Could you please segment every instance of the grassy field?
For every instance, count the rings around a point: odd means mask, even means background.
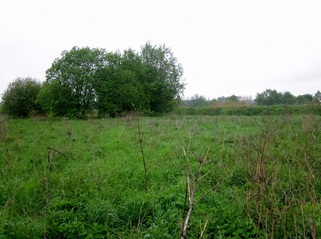
[[[160,117],[142,117],[131,115],[122,118],[77,120],[59,119],[0,119],[0,238],[180,238],[183,223],[188,215],[188,210],[192,209],[187,226],[187,238],[315,238],[321,236],[321,117],[316,115],[242,116],[179,116],[174,114]]]

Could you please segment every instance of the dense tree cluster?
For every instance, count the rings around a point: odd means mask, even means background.
[[[182,81],[183,69],[169,48],[163,46],[154,46],[147,42],[138,53],[131,49],[126,50],[122,53],[118,52],[108,52],[104,49],[81,48],[75,47],[68,51],[62,52],[61,57],[54,60],[53,64],[46,72],[46,80],[43,84],[37,83],[37,91],[32,91],[32,97],[18,90],[15,82],[10,85],[3,97],[3,111],[9,114],[20,117],[25,117],[29,115],[31,110],[40,109],[45,113],[50,113],[59,116],[85,117],[89,113],[96,113],[100,116],[115,116],[129,111],[156,112],[167,112],[172,110],[179,100],[184,88]],[[11,91],[21,95],[15,99],[20,106],[15,113],[11,111]],[[21,100],[25,96],[32,101],[33,105],[26,107],[26,103]],[[19,81],[35,84],[36,81],[29,79],[23,80],[19,78]],[[31,88],[28,84],[25,89]]]
[[[319,90],[313,97],[311,94],[307,94],[296,96],[293,95],[289,92],[278,92],[275,90],[268,89],[263,92],[256,95],[256,97],[255,101],[257,105],[285,105],[304,104],[308,104],[320,102],[321,97],[320,96],[321,94]]]
[[[125,50],[122,54],[118,52],[114,53],[108,53],[103,49],[78,48],[74,47],[72,50],[63,52],[61,58],[55,60],[51,67],[46,71],[46,82],[38,97],[39,102],[46,111],[51,111],[57,115],[76,115],[83,118],[88,112],[97,111],[100,116],[115,116],[122,113],[135,110],[147,112],[166,112],[171,110],[177,102],[184,87],[184,85],[181,81],[183,70],[182,66],[177,62],[170,49],[164,46],[152,46],[149,42],[141,48],[141,52],[137,53],[131,49]]]

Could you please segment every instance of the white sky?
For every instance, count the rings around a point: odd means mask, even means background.
[[[63,50],[70,50],[73,46],[99,48],[104,48],[108,51],[124,50],[130,48],[140,51],[140,46],[149,41],[155,45],[164,44],[171,49],[178,60],[184,67],[184,77],[186,85],[185,98],[197,94],[210,98],[233,95],[255,97],[256,93],[269,89],[274,89],[281,92],[289,91],[295,95],[308,93],[313,94],[321,89],[321,0],[168,0],[18,0],[0,0],[0,95],[7,88],[8,84],[18,77],[32,77],[44,81],[46,71]]]

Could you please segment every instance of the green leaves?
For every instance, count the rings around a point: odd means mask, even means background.
[[[29,116],[32,113],[40,110],[39,106],[36,102],[36,98],[41,88],[41,83],[35,79],[29,77],[25,78],[20,77],[16,79],[11,83],[10,83],[2,98],[3,102],[2,108],[3,112],[15,117],[20,117],[24,118]]]
[[[104,67],[106,61],[105,52],[103,49],[80,48],[76,47],[69,51],[64,51],[61,58],[55,60],[51,67],[46,71],[47,84],[55,84],[55,86],[47,89],[49,95],[53,100],[49,108],[51,108],[59,115],[71,114],[75,113],[79,117],[84,117],[87,112],[94,107],[96,93],[94,87],[95,82],[97,78],[97,74],[98,70]],[[60,110],[60,107],[55,106],[64,104],[68,106],[66,110]],[[56,89],[63,90],[64,94],[57,94]]]
[[[258,105],[284,105],[305,104],[310,104],[318,102],[318,92],[316,93],[314,97],[312,95],[308,94],[300,95],[296,97],[291,93],[287,91],[282,93],[283,92],[278,92],[275,90],[268,89],[261,93],[257,93],[255,101]]]
[[[158,96],[156,97],[151,97],[151,111],[160,112],[168,111],[172,110],[175,103],[178,99],[184,88],[184,84],[180,81],[183,74],[183,67],[177,61],[170,49],[164,45],[157,47],[147,43],[142,47],[141,52],[141,59],[146,68],[146,73],[144,78],[147,90],[151,96]]]
[[[139,54],[130,49],[126,50],[122,54],[118,52],[114,53],[108,53],[103,49],[77,48],[76,46],[69,51],[64,51],[60,59],[56,59],[52,65],[47,71],[47,83],[46,87],[40,95],[39,102],[43,105],[47,112],[50,108],[57,115],[73,115],[84,117],[88,112],[93,111],[98,112],[99,116],[114,116],[131,111],[156,112],[164,112],[172,110],[184,86],[180,81],[183,73],[182,67],[177,62],[170,49],[163,46],[156,47],[148,43],[143,48]]]

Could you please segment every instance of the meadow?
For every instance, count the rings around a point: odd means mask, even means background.
[[[75,120],[63,118],[21,119],[0,118],[0,238],[180,238],[185,221],[187,238],[316,238],[321,236],[321,116],[308,114],[298,115],[224,116],[186,115],[170,114],[159,117],[144,117],[137,114],[132,114],[120,118]]]

